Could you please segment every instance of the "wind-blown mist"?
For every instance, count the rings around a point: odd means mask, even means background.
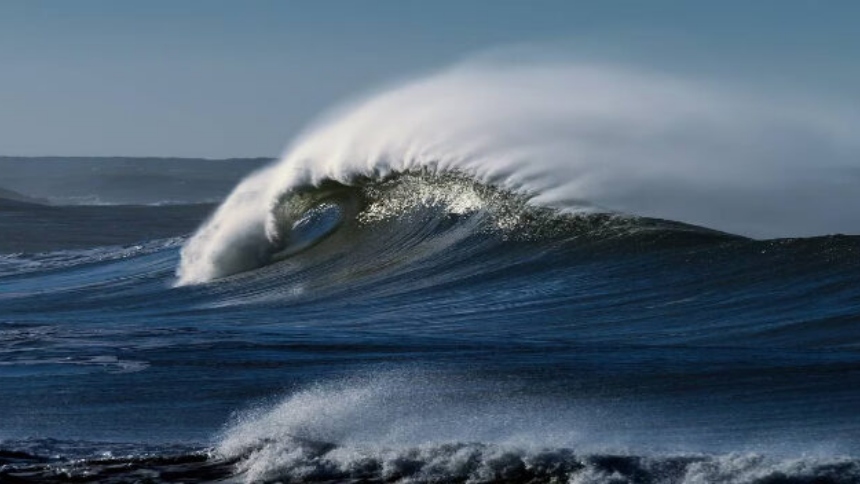
[[[216,213],[185,246],[178,274],[180,284],[205,281],[261,265],[273,237],[271,209],[289,192],[331,179],[347,184],[361,176],[377,177],[413,169],[460,172],[484,183],[526,195],[534,203],[567,211],[602,210],[675,220],[754,237],[781,237],[860,232],[858,145],[856,141],[857,120],[808,102],[793,103],[736,92],[708,83],[624,68],[558,62],[522,65],[475,63],[458,66],[357,101],[320,121],[292,144],[280,161],[243,181]]]

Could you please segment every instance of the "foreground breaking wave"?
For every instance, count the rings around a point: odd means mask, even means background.
[[[611,424],[589,422],[587,412],[513,396],[503,388],[485,389],[483,401],[477,391],[473,401],[462,401],[462,395],[444,394],[444,383],[422,372],[391,372],[319,386],[297,393],[271,409],[247,415],[229,429],[213,456],[235,464],[236,476],[246,481],[327,482],[463,482],[478,483],[563,482],[586,483],[615,482],[689,483],[706,482],[854,482],[860,478],[860,462],[850,458],[774,458],[752,453],[717,455],[695,454],[636,454],[622,448],[620,434],[612,445]]]
[[[0,480],[7,482],[126,482],[337,483],[582,483],[643,483],[666,484],[724,483],[774,484],[786,483],[854,483],[860,481],[860,462],[856,458],[808,453],[792,456],[743,451],[722,454],[660,451],[636,452],[623,448],[628,443],[606,431],[607,423],[591,421],[595,416],[582,411],[513,395],[502,386],[474,390],[471,402],[444,389],[458,382],[443,379],[422,370],[381,372],[313,386],[297,392],[278,404],[239,414],[214,448],[47,440],[4,442],[0,447]]]

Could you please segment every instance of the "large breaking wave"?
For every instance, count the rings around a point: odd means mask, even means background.
[[[847,208],[860,202],[855,119],[808,102],[737,93],[717,85],[631,69],[557,62],[520,65],[481,62],[461,65],[383,92],[347,106],[321,120],[293,143],[279,162],[245,179],[185,247],[178,274],[180,284],[202,282],[266,264],[279,236],[278,218],[291,194],[311,192],[334,183],[346,186],[414,170],[439,174],[455,172],[477,182],[526,197],[531,205],[550,207],[569,213],[598,210],[670,219],[755,237],[800,236],[859,231],[860,214]],[[341,218],[329,208],[327,217]]]

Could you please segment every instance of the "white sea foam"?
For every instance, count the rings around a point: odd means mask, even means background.
[[[329,179],[348,182],[360,175],[376,176],[417,168],[465,173],[480,181],[526,194],[536,203],[568,210],[577,210],[583,200],[608,210],[671,219],[757,237],[804,236],[837,232],[860,233],[860,213],[850,208],[860,203],[857,119],[810,102],[780,100],[761,95],[743,94],[709,83],[631,69],[557,61],[523,64],[480,62],[465,63],[350,104],[323,118],[296,140],[278,162],[243,181],[185,247],[178,274],[180,284],[203,282],[260,265],[271,238],[270,209],[290,190]]]
[[[384,372],[317,385],[295,393],[273,407],[241,415],[224,434],[215,452],[220,458],[237,462],[237,476],[245,481],[324,482],[368,479],[390,482],[568,482],[580,483],[617,482],[728,483],[759,482],[786,477],[809,480],[836,477],[836,482],[853,482],[860,473],[856,460],[830,453],[824,455],[788,455],[775,446],[770,455],[747,450],[726,454],[709,454],[690,446],[673,446],[669,429],[645,416],[614,412],[595,402],[563,405],[550,399],[517,395],[510,386],[418,371]],[[699,431],[698,437],[709,442],[715,438]],[[745,448],[734,441],[733,448]]]
[[[514,397],[504,385],[472,386],[455,378],[443,378],[421,371],[384,372],[316,385],[292,395],[276,406],[243,415],[225,433],[217,449],[218,454],[227,458],[240,458],[239,471],[250,482],[288,475],[298,480],[318,477],[322,474],[349,474],[373,463],[386,478],[412,472],[416,481],[451,478],[474,472],[490,472],[495,465],[503,467],[511,452],[528,453],[535,449],[588,442],[589,438],[584,430],[591,415],[577,413],[576,409],[550,408],[552,403]],[[410,469],[410,463],[420,463],[421,471]],[[483,464],[471,470],[476,458]]]

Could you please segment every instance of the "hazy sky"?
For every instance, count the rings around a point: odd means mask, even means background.
[[[465,0],[229,1],[3,0],[0,4],[0,155],[43,155],[276,156],[303,125],[326,108],[381,85],[420,74],[485,51],[515,45],[549,46],[565,55],[636,64],[706,78],[730,78],[776,89],[802,89],[851,104],[860,98],[860,1],[605,1]]]

